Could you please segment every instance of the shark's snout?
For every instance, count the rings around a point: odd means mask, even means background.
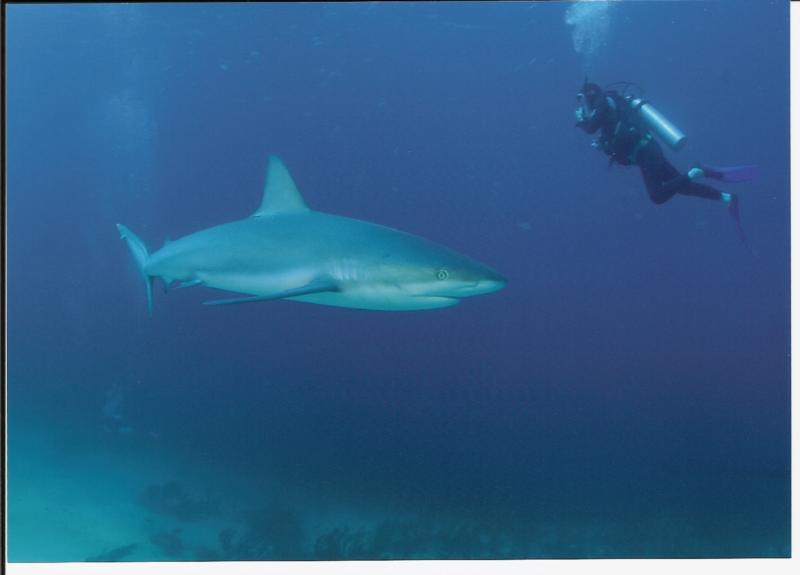
[[[497,273],[493,277],[480,280],[477,287],[476,295],[490,293],[498,291],[504,288],[507,284],[507,279]]]
[[[445,286],[441,286],[442,289],[436,290],[442,295],[459,298],[469,297],[486,294],[498,291],[502,289],[507,285],[507,279],[493,270],[487,268],[482,270],[477,274],[473,272],[470,277],[451,281]]]
[[[501,290],[507,285],[507,279],[493,270],[485,270],[474,286],[470,290],[470,295],[479,295],[491,293]]]

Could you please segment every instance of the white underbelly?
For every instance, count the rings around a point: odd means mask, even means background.
[[[459,300],[454,298],[431,296],[412,296],[407,294],[380,292],[367,292],[363,290],[350,291],[346,290],[336,292],[325,292],[288,298],[292,300],[331,306],[384,311],[404,311],[433,309],[455,305]]]
[[[224,274],[204,273],[197,274],[197,278],[207,287],[256,296],[267,296],[306,285],[314,279],[313,271],[301,270],[292,270],[294,271],[280,273],[240,274],[234,274],[228,273]]]

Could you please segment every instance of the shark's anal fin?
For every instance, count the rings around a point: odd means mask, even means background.
[[[251,296],[239,298],[233,298],[213,300],[202,302],[206,305],[222,305],[257,302],[273,300],[325,292],[335,292],[340,290],[333,282],[326,280],[315,280],[305,285],[297,288],[288,289],[264,296]]]

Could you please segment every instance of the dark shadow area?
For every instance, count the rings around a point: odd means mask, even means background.
[[[121,546],[99,554],[94,556],[89,557],[84,561],[91,562],[114,562],[123,560],[131,554],[138,546],[138,544],[135,543],[127,545]]]
[[[182,538],[180,528],[176,528],[172,530],[160,532],[155,534],[150,537],[150,542],[159,549],[159,550],[165,557],[174,558],[178,557],[183,553],[186,548]]]
[[[313,546],[313,556],[319,560],[376,560],[433,558],[438,559],[474,559],[507,558],[514,554],[507,538],[476,522],[467,522],[436,526],[431,520],[388,520],[377,524],[374,528],[354,530],[348,527],[338,527],[318,537]]]
[[[230,528],[221,530],[218,536],[221,552],[221,560],[292,560],[308,558],[305,548],[305,531],[298,515],[292,511],[285,509],[274,509],[250,513],[245,519],[245,528],[241,531]]]

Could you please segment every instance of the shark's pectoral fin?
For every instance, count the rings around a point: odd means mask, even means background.
[[[272,294],[260,296],[252,296],[240,298],[234,298],[213,300],[202,302],[206,305],[222,305],[266,301],[286,298],[325,292],[333,292],[340,291],[338,286],[329,280],[316,280],[299,287],[276,292]]]
[[[175,289],[179,289],[201,285],[203,285],[205,281],[198,279],[193,280],[185,281],[178,283],[175,287]],[[160,277],[163,283],[164,293],[167,294],[171,288],[174,281],[176,281],[172,279],[167,277]]]
[[[204,281],[200,279],[193,279],[195,280],[185,281],[179,284],[176,289],[180,289],[201,285],[205,282]]]

